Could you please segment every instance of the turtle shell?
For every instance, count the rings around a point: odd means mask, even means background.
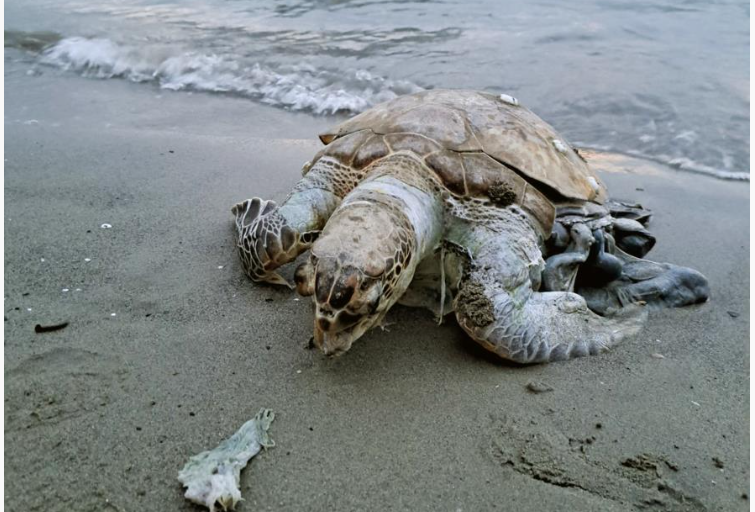
[[[462,90],[430,90],[403,96],[376,106],[319,135],[322,142],[328,144],[348,134],[365,130],[381,135],[405,133],[422,135],[436,142],[446,150],[445,161],[451,166],[440,173],[448,183],[463,180],[463,167],[452,165],[462,153],[483,153],[517,173],[552,198],[590,201],[602,204],[607,198],[606,188],[581,157],[551,126],[509,96]],[[438,166],[446,168],[447,163],[440,162]]]

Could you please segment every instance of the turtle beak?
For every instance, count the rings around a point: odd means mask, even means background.
[[[313,336],[315,346],[325,355],[329,357],[341,355],[349,350],[352,346],[354,342],[360,338],[381,319],[381,315],[368,315],[363,317],[356,323],[347,327],[336,330],[332,328],[327,330],[323,328],[319,315],[316,315]]]
[[[314,328],[314,343],[325,356],[332,357],[340,355],[348,351],[353,343],[361,334],[356,335],[350,328],[336,333],[332,332],[326,332],[320,327],[316,320]]]

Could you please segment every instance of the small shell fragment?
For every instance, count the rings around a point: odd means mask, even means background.
[[[84,261],[86,262],[90,262],[91,260],[91,258],[85,258]]]
[[[701,404],[695,401],[691,401],[692,404],[698,407],[701,407]]]
[[[69,289],[68,288],[64,288],[63,287],[62,292],[66,293],[64,292],[69,292]]]
[[[220,265],[216,268],[221,269],[225,268],[224,267],[223,265]]]
[[[557,139],[553,139],[552,142],[556,150],[561,153],[564,154],[566,153],[568,148],[567,147],[561,140]]]
[[[100,225],[101,229],[108,229],[112,228],[112,225],[107,223],[104,223]]]
[[[539,394],[553,391],[555,389],[548,384],[538,381],[530,381],[525,386],[528,391],[532,393]]]
[[[512,96],[505,94],[500,94],[499,98],[500,100],[513,106],[519,106],[519,102],[518,99]]]
[[[114,317],[116,317],[117,316],[115,312],[114,312],[109,316]]]
[[[651,357],[658,359],[664,359],[665,357],[665,356],[659,353],[653,353],[652,352]]]

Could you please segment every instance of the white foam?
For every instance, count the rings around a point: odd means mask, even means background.
[[[196,52],[187,52],[156,46],[135,46],[120,44],[110,39],[73,37],[60,40],[41,55],[42,63],[96,78],[121,78],[137,82],[156,82],[162,89],[227,93],[248,97],[264,103],[296,111],[308,111],[316,114],[353,113],[361,112],[378,103],[392,99],[400,95],[419,91],[423,89],[412,82],[385,78],[361,69],[324,69],[306,65],[277,65],[263,62],[249,63],[249,58],[228,54],[221,55]],[[578,144],[600,150],[619,152],[659,162],[682,170],[704,174],[723,179],[749,181],[749,172],[730,170],[734,166],[732,156],[724,155],[720,166],[699,163],[689,158],[652,151],[641,151],[590,144]],[[697,132],[687,130],[677,132],[672,141],[687,147],[695,144],[699,137]],[[656,122],[651,120],[645,128],[650,132],[639,135],[639,141],[646,144],[658,140]]]
[[[137,48],[118,44],[108,39],[72,37],[64,39],[44,52],[41,59],[43,63],[79,73],[85,76],[100,78],[122,78],[137,82],[157,82],[162,89],[233,93],[253,98],[268,104],[298,111],[309,111],[319,114],[330,114],[338,112],[360,112],[378,103],[392,99],[400,95],[419,91],[423,88],[407,81],[390,80],[359,69],[353,70],[334,71],[303,65],[274,67],[262,64],[242,65],[241,60],[230,56],[192,52],[183,53],[157,48]]]
[[[575,145],[582,148],[605,152],[623,154],[655,162],[677,169],[706,175],[725,180],[740,181],[750,181],[750,173],[741,171],[732,171],[706,165],[684,157],[671,157],[667,155],[652,155],[641,151],[633,150],[620,150],[612,146],[604,145],[590,144],[586,142],[575,142]],[[725,155],[723,159],[724,166],[730,163],[731,157]]]
[[[666,160],[661,160],[663,163],[682,170],[713,176],[722,179],[738,181],[750,181],[750,174],[746,172],[724,170],[698,163],[691,159],[683,157],[679,157]]]

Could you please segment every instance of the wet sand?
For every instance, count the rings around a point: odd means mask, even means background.
[[[270,431],[278,446],[257,456],[241,476],[242,510],[633,510],[747,510],[749,431],[749,185],[682,173],[645,162],[611,158],[603,177],[615,198],[637,200],[656,212],[651,228],[660,241],[650,256],[701,270],[711,281],[712,301],[701,306],[653,313],[641,334],[601,356],[542,366],[518,367],[499,362],[474,345],[451,319],[438,328],[428,312],[397,307],[389,316],[390,330],[370,332],[343,357],[328,361],[307,347],[313,321],[309,303],[288,290],[253,285],[242,274],[231,239],[231,204],[253,195],[281,200],[299,176],[300,165],[319,148],[315,133],[333,120],[296,115],[233,98],[169,93],[123,82],[92,81],[72,76],[28,76],[11,65],[6,69],[5,172],[5,510],[200,510],[184,500],[176,475],[189,456],[215,446],[264,406],[278,413]],[[33,326],[70,322],[63,330],[37,335]],[[526,388],[532,381],[552,388],[536,394]]]

